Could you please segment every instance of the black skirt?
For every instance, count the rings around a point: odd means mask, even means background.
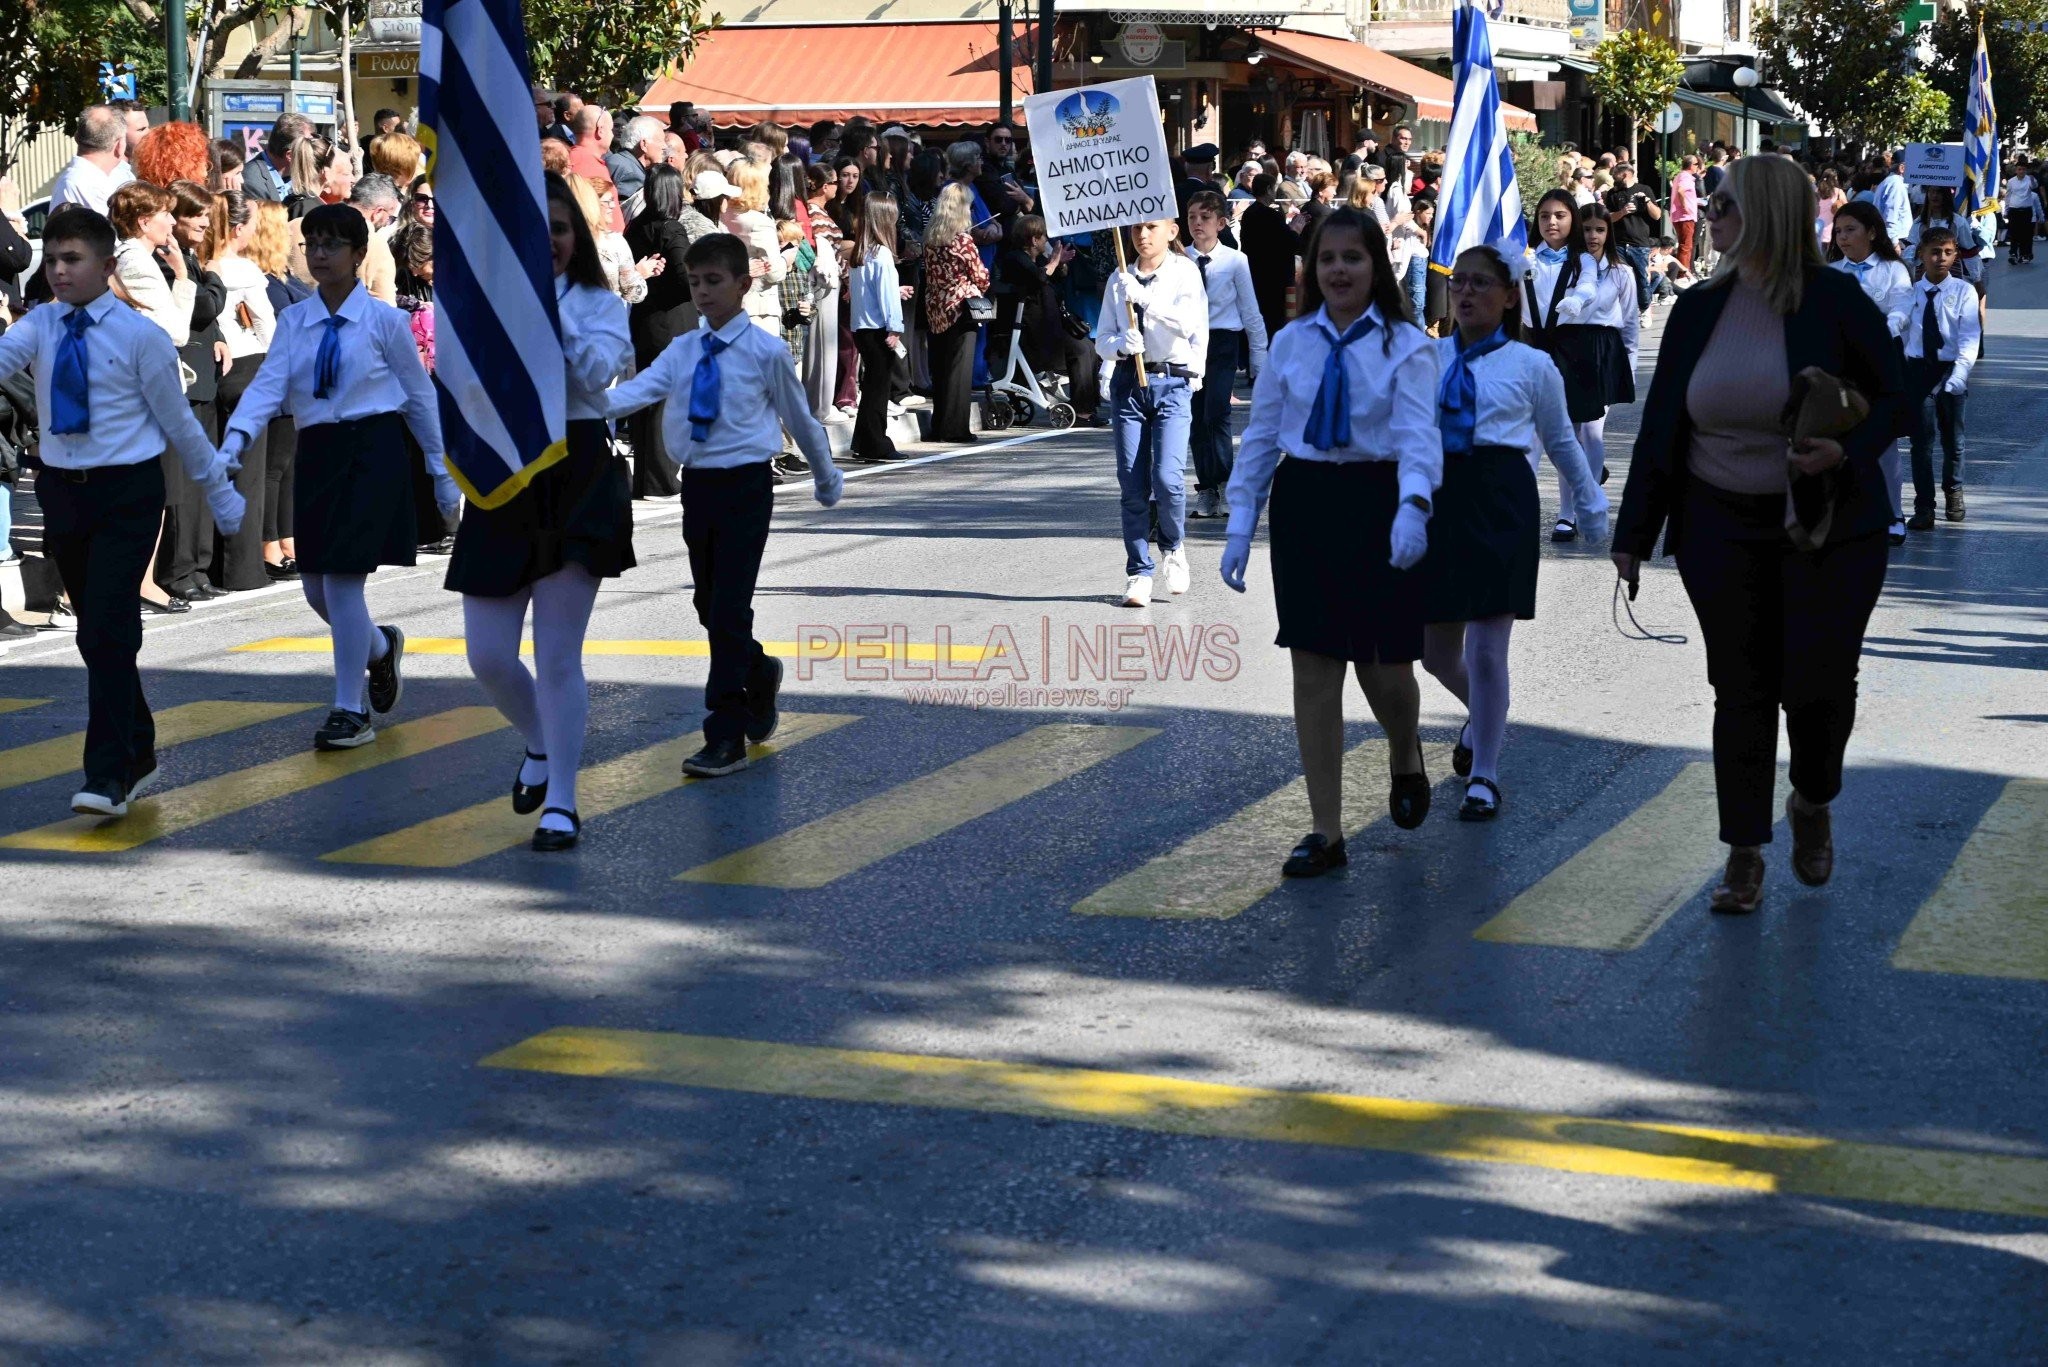
[[[506,597],[574,562],[599,579],[616,577],[633,567],[631,494],[624,464],[611,453],[607,423],[597,419],[577,419],[567,423],[568,455],[541,473],[523,490],[498,508],[465,507],[444,585],[453,592],[486,597]]]
[[[1398,467],[1392,462],[1333,462],[1282,458],[1275,474],[1270,501],[1270,555],[1279,623],[1275,644],[1357,663],[1406,664],[1421,658],[1423,635],[1423,579],[1419,569],[1401,572],[1389,564],[1391,527],[1399,502]]]
[[[298,429],[293,508],[296,559],[302,573],[366,575],[381,567],[415,565],[416,527],[403,419],[397,413],[388,413],[355,420],[312,425]]]
[[[1435,497],[1428,553],[1419,568],[1426,583],[1424,619],[1431,623],[1472,621],[1509,614],[1520,620],[1533,620],[1540,554],[1541,514],[1536,477],[1525,452],[1501,446],[1478,446],[1468,455],[1445,455],[1443,482]]]
[[[1564,380],[1569,418],[1576,424],[1600,419],[1608,408],[1610,387],[1615,383],[1617,362],[1623,372],[1628,363],[1618,330],[1606,326],[1562,325],[1547,330],[1542,337],[1543,348],[1552,358]]]

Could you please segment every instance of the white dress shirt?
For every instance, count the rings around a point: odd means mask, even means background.
[[[1273,341],[1268,365],[1254,385],[1251,413],[1227,489],[1229,536],[1252,534],[1282,457],[1341,463],[1376,461],[1397,463],[1400,497],[1430,497],[1441,482],[1443,456],[1437,420],[1439,365],[1431,340],[1415,325],[1396,322],[1390,330],[1375,306],[1366,311],[1376,326],[1343,350],[1351,424],[1351,444],[1327,451],[1310,446],[1305,435],[1335,333],[1325,310],[1287,325]]]
[[[268,282],[261,269],[249,258],[238,254],[218,258],[211,267],[226,291],[226,304],[217,320],[233,360],[266,352],[275,329],[275,312],[269,297]],[[246,306],[249,323],[244,325],[241,314]]]
[[[1982,333],[1975,290],[1966,280],[1951,274],[1938,285],[1924,279],[1915,285],[1907,310],[1907,326],[1903,338],[1908,359],[1927,359],[1930,355],[1922,324],[1928,296],[1934,294],[1941,337],[1934,340],[1933,359],[1954,364],[1946,386],[1950,393],[1964,392],[1978,353]]]
[[[566,417],[571,420],[606,419],[604,394],[613,379],[628,368],[633,357],[626,306],[616,293],[584,284],[572,284],[562,275],[554,278],[566,366]]]
[[[51,188],[49,202],[52,209],[61,205],[74,204],[90,208],[103,216],[107,214],[112,193],[135,178],[126,160],[118,162],[111,171],[105,171],[84,157],[74,157],[60,172]]]
[[[1913,302],[1913,284],[1906,267],[1902,262],[1880,258],[1874,252],[1866,258],[1862,269],[1845,257],[1830,263],[1834,269],[1856,276],[1864,293],[1885,314],[1890,334],[1895,338],[1904,336],[1907,324],[1907,313]]]
[[[1134,265],[1112,273],[1105,288],[1096,348],[1103,362],[1105,390],[1110,373],[1119,357],[1136,349],[1129,344],[1139,340],[1129,331],[1127,305],[1139,311],[1145,363],[1183,366],[1190,372],[1190,391],[1199,390],[1205,367],[1209,325],[1208,301],[1198,268],[1184,255],[1169,253],[1154,273],[1146,276]]]
[[[1896,241],[1906,241],[1913,225],[1912,199],[1902,175],[1893,171],[1883,179],[1872,193],[1871,201],[1885,219],[1888,231]]]
[[[1560,325],[1583,324],[1593,321],[1589,316],[1596,307],[1600,273],[1598,262],[1589,254],[1581,253],[1578,258],[1579,274],[1575,283],[1558,302],[1555,323]],[[1537,258],[1532,248],[1529,259],[1530,273],[1524,282],[1523,305],[1528,308],[1533,300],[1534,310],[1526,321],[1539,330],[1551,325],[1550,309],[1553,292],[1566,263],[1548,263]]]
[[[204,486],[225,478],[224,465],[184,397],[177,352],[163,331],[107,292],[83,309],[96,322],[87,329],[89,432],[73,434],[52,432],[48,419],[54,412],[51,385],[59,343],[68,333],[64,320],[75,311],[69,304],[51,303],[35,308],[0,337],[0,379],[32,366],[38,411],[45,416],[40,448],[42,461],[53,468],[78,470],[145,463],[172,449],[193,481]]]
[[[742,310],[713,333],[706,318],[696,330],[673,339],[647,369],[604,395],[605,416],[617,419],[666,399],[661,431],[670,457],[691,468],[730,468],[767,461],[782,451],[782,434],[786,428],[818,476],[834,468],[827,437],[810,410],[785,341],[754,325]],[[705,337],[715,335],[728,346],[716,356],[720,379],[719,416],[710,424],[706,441],[693,441],[689,416],[691,389]]]
[[[1250,346],[1250,369],[1254,380],[1264,370],[1270,340],[1254,292],[1247,256],[1239,249],[1220,242],[1206,253],[1191,246],[1187,250],[1188,259],[1195,262],[1206,289],[1208,304],[1208,328],[1211,333],[1228,330],[1245,332]],[[1206,258],[1206,269],[1200,264]]]
[[[1907,236],[1907,245],[1903,253],[1918,268],[1920,243],[1924,230],[1938,227],[1950,230],[1955,235],[1958,256],[1952,273],[1974,283],[1983,277],[1985,239],[1973,220],[1959,214],[1943,218],[1914,220]],[[1980,254],[1974,257],[1963,257],[1961,253],[1974,250]]]
[[[326,397],[315,397],[317,353],[330,312],[319,294],[289,306],[278,316],[269,352],[240,400],[223,441],[223,450],[241,450],[276,416],[290,413],[299,429],[400,412],[425,454],[429,469],[438,475],[444,470],[444,450],[435,391],[421,362],[405,312],[371,297],[358,282],[335,314],[346,320],[340,330],[337,380]]]
[[[2003,184],[2001,197],[2007,210],[2024,209],[2037,212],[2040,206],[2036,180],[2030,175],[2020,174],[2007,179]]]
[[[1640,313],[1638,309],[1635,277],[1629,265],[1603,264],[1600,269],[1595,306],[1586,321],[1613,328],[1620,333],[1632,373],[1637,369],[1640,341]]]
[[[141,238],[130,238],[119,242],[115,256],[116,274],[133,304],[148,320],[166,333],[176,348],[188,345],[198,283],[189,276],[174,283],[167,281],[152,247]]]
[[[887,247],[873,247],[867,260],[854,268],[849,284],[851,308],[850,327],[854,330],[880,330],[901,335],[904,329],[899,276],[893,254]]]
[[[1589,516],[1609,511],[1608,497],[1597,481],[1569,417],[1562,377],[1550,356],[1521,342],[1512,342],[1468,364],[1475,381],[1477,405],[1474,439],[1475,446],[1501,446],[1526,452],[1532,469],[1540,473],[1538,451],[1545,453],[1572,490],[1579,513]],[[1454,336],[1435,340],[1440,369],[1448,367],[1457,352],[1458,339]],[[1627,277],[1633,305],[1633,274],[1623,267],[1618,273]]]

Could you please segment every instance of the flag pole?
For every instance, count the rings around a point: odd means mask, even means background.
[[[1122,233],[1123,228],[1112,229],[1119,273],[1128,270]],[[1137,386],[1141,389],[1149,388],[1142,349],[1135,361]],[[1136,329],[1138,325],[1126,287],[1123,295],[1127,329]]]

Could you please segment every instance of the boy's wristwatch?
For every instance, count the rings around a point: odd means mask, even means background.
[[[1405,497],[1402,501],[1403,505],[1416,507],[1426,518],[1432,516],[1433,510],[1431,502],[1421,495],[1412,494]]]

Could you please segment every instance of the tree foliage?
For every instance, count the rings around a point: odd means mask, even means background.
[[[286,0],[197,0],[196,5],[186,5],[188,70],[209,78],[226,74],[223,69],[229,42],[233,35],[264,18],[281,14],[290,7]],[[144,43],[158,55],[156,66],[161,72],[161,58],[166,42],[164,12],[151,0],[118,0],[121,7],[140,30]],[[237,68],[237,75],[254,75],[254,63],[263,54],[261,49],[252,52]]]
[[[723,22],[720,14],[705,15],[702,0],[612,0],[598,5],[585,0],[523,0],[533,80],[556,89],[571,90],[610,109],[635,106],[651,82],[673,67],[680,68],[694,55],[697,43]]]
[[[1592,89],[1610,111],[1628,119],[1631,125],[1630,147],[1640,143],[1644,130],[1671,101],[1685,71],[1682,59],[1666,37],[1639,29],[1626,29],[1604,40],[1593,52]]]
[[[1909,71],[1910,39],[1894,32],[1906,0],[1782,0],[1775,12],[1763,5],[1755,11],[1753,32],[1772,84],[1823,129],[1857,148],[1893,147],[1927,131],[1937,111],[1926,82]]]
[[[99,100],[98,63],[108,50],[104,15],[88,0],[12,0],[0,6],[0,175],[10,169],[28,142],[44,129],[69,123],[82,108]]]
[[[1977,37],[1976,16],[1982,15],[2001,139],[2041,145],[2048,128],[2048,34],[2038,27],[2048,23],[2048,0],[1989,0],[1965,14],[1943,14],[1930,34],[1935,57],[1927,72],[1934,85],[1948,96],[1956,126],[1964,116]],[[2024,30],[2008,29],[2007,23],[2028,25]]]

